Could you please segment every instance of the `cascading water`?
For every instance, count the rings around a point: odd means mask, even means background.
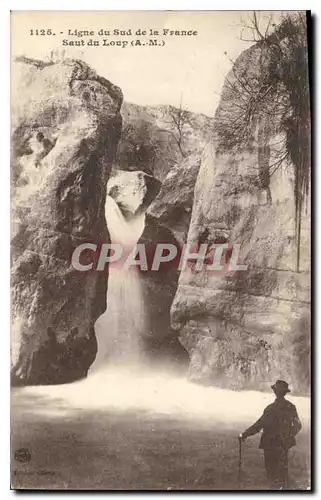
[[[139,364],[141,360],[141,339],[148,326],[148,321],[144,303],[140,280],[139,271],[136,266],[131,266],[128,270],[123,269],[122,262],[109,265],[109,274],[107,298],[107,308],[105,312],[96,322],[95,326],[98,348],[96,359],[90,370],[90,374],[107,367],[111,364],[124,365]],[[107,196],[105,208],[106,220],[112,243],[117,243],[127,252],[136,244],[144,229],[145,223],[145,217],[143,213],[132,217],[130,220],[126,220],[121,210],[112,197]]]
[[[19,388],[15,390],[12,399],[13,416],[20,424],[14,426],[23,430],[14,439],[14,449],[26,446],[33,456],[40,457],[54,475],[48,477],[58,489],[69,487],[73,489],[82,488],[165,489],[204,489],[213,488],[213,480],[217,489],[225,488],[227,483],[231,489],[238,489],[237,479],[237,434],[254,422],[273,398],[273,394],[254,391],[235,391],[194,384],[167,366],[157,367],[144,363],[140,341],[149,328],[137,265],[124,270],[121,265],[110,265],[106,311],[97,321],[95,327],[98,345],[97,356],[87,378],[70,384]],[[127,221],[113,198],[107,197],[106,218],[112,242],[121,244],[128,250],[135,245],[144,229],[145,219],[143,214]],[[303,443],[308,441],[310,413],[310,398],[290,397],[298,410],[306,434],[299,436]],[[261,470],[259,449],[255,454],[249,442],[246,466]],[[300,460],[305,461],[310,453],[301,446]],[[37,481],[37,469],[30,471],[32,480]],[[32,482],[30,487],[41,487],[43,483]],[[257,488],[257,481],[253,473],[253,489]],[[63,465],[57,469],[59,456]],[[40,464],[39,459],[29,463]],[[227,469],[229,475],[220,474]],[[213,468],[208,472],[209,463]],[[43,443],[49,443],[48,449]]]
[[[138,266],[131,266],[128,270],[124,270],[121,261],[118,265],[109,264],[109,274],[106,312],[96,320],[95,329],[98,346],[97,355],[86,379],[66,385],[35,387],[28,387],[21,390],[21,394],[27,394],[45,397],[47,403],[37,410],[44,413],[64,415],[67,408],[100,409],[117,409],[122,411],[143,410],[156,414],[174,415],[195,420],[206,419],[212,424],[241,425],[249,424],[263,409],[266,404],[273,399],[272,394],[249,391],[238,392],[195,385],[177,373],[175,369],[165,366],[160,370],[145,362],[142,358],[141,340],[148,331],[148,317],[143,298]],[[112,243],[120,243],[127,253],[138,241],[144,229],[145,223],[145,214],[140,214],[127,220],[113,198],[107,195],[105,213]],[[292,398],[298,408],[302,419],[309,419],[309,398]],[[234,411],[226,419],[226,410],[233,405]],[[102,386],[109,389],[102,394],[100,389]]]

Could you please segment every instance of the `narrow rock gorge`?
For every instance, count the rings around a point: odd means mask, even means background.
[[[309,195],[300,214],[300,233],[298,245],[295,185],[297,177],[292,159],[278,157],[276,169],[274,156],[285,137],[278,119],[259,112],[252,117],[247,137],[234,144],[225,117],[237,115],[239,106],[234,93],[240,85],[239,74],[255,81],[267,60],[262,60],[262,48],[257,44],[241,54],[226,78],[214,119],[169,106],[140,106],[122,101],[122,91],[82,62],[71,60],[52,64],[20,58],[15,67],[19,106],[13,106],[12,135],[12,215],[13,224],[12,379],[14,384],[46,384],[69,382],[86,376],[97,355],[95,322],[106,310],[108,272],[79,273],[70,266],[71,254],[78,244],[90,241],[99,244],[110,241],[106,221],[111,204],[105,206],[106,188],[126,221],[145,213],[145,226],[138,242],[144,244],[149,257],[158,243],[169,243],[180,249],[187,242],[197,247],[202,243],[241,245],[240,259],[248,270],[219,273],[197,270],[192,265],[180,274],[176,266],[162,265],[159,271],[140,271],[142,298],[148,319],[140,344],[145,357],[164,366],[171,362],[186,369],[190,380],[197,383],[235,389],[266,389],[275,378],[289,379],[298,393],[305,394],[309,389],[310,288],[309,249]],[[175,129],[177,115],[180,119],[181,130]]]
[[[308,30],[314,26],[309,11],[179,11],[106,11],[12,11],[11,16],[11,318],[10,457],[11,489],[37,491],[312,491],[314,478],[311,472],[311,217],[311,134]]]

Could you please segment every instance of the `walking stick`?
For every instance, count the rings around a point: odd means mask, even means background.
[[[239,445],[239,452],[238,469],[238,479],[239,485],[241,485],[242,479],[242,437],[241,433],[238,437]]]

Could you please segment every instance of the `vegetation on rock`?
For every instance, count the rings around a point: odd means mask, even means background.
[[[256,13],[254,11],[250,27],[253,36],[249,41],[257,43],[242,54],[235,62],[226,80],[222,97],[224,102],[216,116],[216,130],[219,147],[224,150],[239,150],[247,146],[251,147],[254,141],[260,142],[261,153],[267,157],[263,171],[259,168],[256,182],[263,188],[268,187],[270,177],[283,165],[292,165],[294,169],[294,184],[297,256],[297,269],[299,269],[300,255],[301,220],[303,208],[309,192],[311,155],[310,150],[310,118],[307,30],[305,13],[299,12],[285,15],[278,27],[269,23],[265,32],[261,31]],[[267,140],[274,137],[279,138],[272,144]]]

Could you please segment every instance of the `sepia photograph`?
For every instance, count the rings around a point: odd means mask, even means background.
[[[11,100],[11,376],[11,490],[163,491],[306,491],[312,489],[311,464],[311,80],[310,11],[58,11],[12,11],[11,16]]]

